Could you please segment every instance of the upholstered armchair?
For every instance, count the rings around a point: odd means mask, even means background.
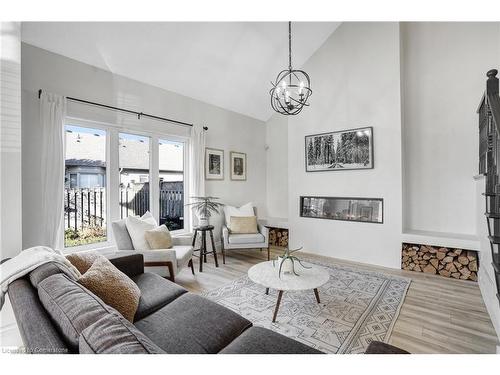
[[[190,267],[194,276],[194,269],[192,260],[193,250],[190,236],[184,236],[172,237],[173,243],[173,247],[168,249],[140,250],[135,250],[130,236],[125,223],[125,219],[123,219],[112,223],[112,229],[117,248],[119,252],[126,252],[143,254],[144,260],[144,265],[145,271],[155,273],[163,277],[168,277],[172,282],[183,267]]]
[[[270,252],[268,240],[268,228],[261,224],[258,224],[258,233],[242,234],[231,233],[228,227],[227,219],[224,219],[224,224],[222,227],[222,241],[223,251],[227,256],[227,250],[238,249],[267,249],[267,259],[270,260]],[[256,217],[257,216],[255,207],[253,207],[253,211]]]

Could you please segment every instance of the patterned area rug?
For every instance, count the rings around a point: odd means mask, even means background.
[[[252,282],[246,275],[218,289],[204,293],[204,296],[238,313],[253,322],[254,325],[268,328],[326,353],[363,353],[372,340],[387,342],[389,339],[411,281],[410,279],[329,263],[313,261],[300,257],[328,270],[330,274],[330,280],[319,289],[321,304],[316,303],[313,291],[295,292],[284,292],[276,323],[271,322],[278,292],[270,290],[269,296],[265,294],[265,288]]]

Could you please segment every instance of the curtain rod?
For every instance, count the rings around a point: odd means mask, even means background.
[[[66,97],[66,99],[73,101],[82,103],[102,107],[111,110],[119,111],[131,114],[137,115],[139,120],[142,117],[146,117],[151,118],[157,120],[164,121],[184,126],[188,126],[192,127],[193,124],[188,123],[171,119],[153,115],[145,113],[117,107],[99,103],[81,99],[70,97]],[[38,89],[38,98],[40,99],[42,93],[42,89]],[[204,126],[203,129],[208,131],[208,127]]]

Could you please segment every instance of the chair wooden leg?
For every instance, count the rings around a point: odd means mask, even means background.
[[[195,275],[194,267],[193,262],[192,258],[191,260],[190,258],[188,265],[191,269],[193,275]]]
[[[166,262],[168,263],[167,266],[169,270],[169,272],[170,278],[169,276],[170,281],[175,282],[175,278],[173,266],[172,262]]]
[[[223,264],[225,264],[225,251],[224,244],[224,240],[222,237],[221,242],[221,249],[223,261]]]
[[[270,248],[268,245],[267,252],[267,259],[269,262],[270,258]]]
[[[144,262],[144,267],[161,267],[165,266],[168,268],[169,272],[169,276],[167,277],[166,278],[175,283],[174,267],[172,262],[170,261],[160,261],[158,262]]]

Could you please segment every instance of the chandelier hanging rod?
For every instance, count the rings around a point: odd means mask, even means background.
[[[292,65],[291,48],[291,21],[289,21],[289,71],[292,71]]]

